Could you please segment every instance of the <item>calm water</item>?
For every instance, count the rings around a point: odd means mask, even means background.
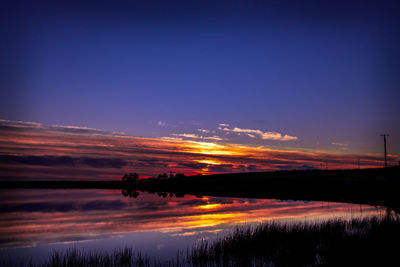
[[[0,262],[11,260],[26,261],[31,259],[35,262],[42,262],[53,250],[71,247],[87,250],[113,251],[118,248],[131,247],[148,255],[163,259],[168,259],[175,256],[177,250],[182,250],[204,239],[212,239],[225,234],[242,224],[254,224],[274,220],[289,222],[306,221],[318,221],[333,218],[351,218],[378,215],[383,217],[386,209],[365,205],[321,202],[283,201],[271,199],[250,199],[186,196],[182,197],[142,193],[133,197],[125,196],[118,190],[73,190],[36,189],[32,190],[0,190]]]

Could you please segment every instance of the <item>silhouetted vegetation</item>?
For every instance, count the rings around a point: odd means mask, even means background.
[[[398,247],[397,243],[400,237],[400,222],[398,216],[382,219],[375,218],[346,220],[332,220],[321,223],[299,223],[291,224],[267,223],[254,228],[239,228],[230,235],[212,242],[205,241],[193,248],[188,254],[188,259],[194,266],[390,266],[398,261]]]
[[[180,174],[178,173],[174,175],[173,173],[170,173],[168,177],[167,173],[162,173],[164,174],[159,174],[157,177],[157,179],[165,179],[170,178],[168,179],[179,178],[183,178],[184,176],[184,174]]]
[[[49,267],[76,267],[74,266],[82,267],[86,266],[97,267],[106,267],[139,266],[150,266],[150,258],[139,253],[135,254],[132,249],[126,248],[121,250],[117,250],[113,253],[85,252],[80,251],[74,248],[75,249],[68,249],[64,251],[54,251],[48,260],[43,264],[38,266]]]
[[[164,179],[168,178],[168,175],[165,173],[161,174],[160,174],[156,177],[159,179]]]
[[[139,175],[136,173],[130,173],[128,174],[130,175],[126,174],[121,178],[122,182],[126,183],[130,183],[135,182],[139,179]]]

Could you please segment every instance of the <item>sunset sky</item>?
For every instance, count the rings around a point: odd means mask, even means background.
[[[136,170],[147,177],[164,171],[183,172],[188,174],[290,169],[319,168],[327,162],[331,168],[355,168],[360,157],[363,167],[382,166],[383,141],[380,134],[389,134],[388,149],[391,164],[398,164],[400,149],[399,101],[400,97],[400,9],[395,1],[267,1],[192,1],[106,1],[94,4],[90,1],[59,1],[55,2],[33,1],[6,1],[0,12],[0,139],[0,178],[30,176],[38,178],[56,177],[55,169],[63,170],[62,176],[106,178],[115,177],[125,171]]]

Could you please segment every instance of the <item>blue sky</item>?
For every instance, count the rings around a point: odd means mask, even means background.
[[[229,124],[231,128],[249,129],[286,134],[299,139],[286,142],[234,135],[229,141],[244,144],[319,149],[345,150],[360,152],[380,152],[382,148],[380,133],[390,133],[390,152],[400,154],[400,128],[397,117],[400,110],[397,104],[400,66],[398,6],[390,2],[371,3],[367,1],[334,2],[304,1],[265,4],[257,1],[210,2],[206,1],[187,3],[179,1],[164,3],[155,1],[111,2],[94,3],[69,1],[64,3],[18,3],[3,10],[1,55],[4,59],[2,64],[0,118],[8,120],[33,121],[51,125],[71,125],[118,131],[136,136],[163,137],[173,134],[199,134],[199,129],[207,129],[209,136],[226,136],[226,132],[217,129],[221,123]]]

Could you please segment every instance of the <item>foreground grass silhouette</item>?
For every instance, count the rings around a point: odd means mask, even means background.
[[[398,260],[398,247],[397,243],[400,237],[400,222],[398,217],[381,219],[376,218],[366,219],[354,219],[349,221],[341,220],[332,220],[321,223],[301,223],[291,224],[269,223],[261,225],[253,229],[249,228],[239,228],[233,233],[223,238],[210,243],[204,242],[193,248],[189,256],[190,263],[200,266],[389,266]]]
[[[160,262],[155,259],[138,254],[134,254],[131,249],[118,250],[111,254],[91,253],[84,253],[73,249],[62,252],[55,252],[42,266],[158,266],[392,266],[398,264],[398,243],[400,239],[400,218],[396,215],[392,215],[385,218],[371,218],[347,220],[331,220],[320,223],[290,223],[286,224],[275,222],[262,224],[254,228],[246,227],[238,228],[232,233],[222,238],[212,241],[204,241],[183,253],[178,253],[176,259],[167,262]]]

